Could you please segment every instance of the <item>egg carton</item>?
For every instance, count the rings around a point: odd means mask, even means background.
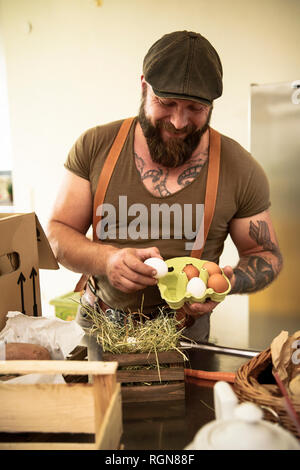
[[[224,300],[226,296],[231,290],[231,284],[221,268],[221,273],[228,283],[228,288],[222,293],[215,292],[212,288],[207,288],[201,297],[196,297],[186,291],[188,280],[187,276],[183,270],[187,264],[191,264],[199,270],[199,276],[206,285],[209,277],[208,270],[202,266],[208,261],[190,257],[178,257],[165,260],[168,267],[168,273],[157,281],[161,296],[171,308],[176,310],[182,307],[186,303],[204,303],[208,298],[216,302],[220,302]]]

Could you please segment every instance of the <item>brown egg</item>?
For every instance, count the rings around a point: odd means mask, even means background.
[[[227,280],[220,274],[216,273],[211,275],[208,280],[207,285],[208,288],[212,288],[215,292],[220,293],[225,292],[228,288],[229,286]]]
[[[207,262],[203,264],[203,268],[205,268],[208,272],[210,276],[217,273],[221,274],[221,272],[222,272],[220,268],[216,263],[207,261],[209,262]]]
[[[189,280],[193,278],[194,277],[199,277],[200,272],[199,271],[196,267],[191,264],[188,264],[184,267],[183,271],[186,275],[188,279]]]

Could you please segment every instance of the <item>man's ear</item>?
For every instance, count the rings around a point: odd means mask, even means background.
[[[141,75],[141,83],[142,89],[145,89],[147,85],[146,81],[145,80],[144,75]]]

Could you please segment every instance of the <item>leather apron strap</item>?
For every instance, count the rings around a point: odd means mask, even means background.
[[[202,225],[204,222],[204,229],[200,226],[193,248],[191,252],[191,256],[196,258],[201,259],[202,254],[214,214],[217,195],[219,178],[220,161],[221,143],[221,135],[216,130],[209,128],[210,135],[209,138],[209,151],[208,170],[206,188],[204,210],[204,216],[202,220]],[[199,245],[202,248],[198,248]]]
[[[107,157],[104,164],[103,168],[99,177],[98,184],[94,199],[93,220],[93,241],[99,241],[96,232],[96,228],[98,223],[100,222],[101,218],[97,213],[97,208],[103,204],[108,186],[117,161],[126,139],[132,124],[134,118],[129,118],[124,120],[115,139]]]
[[[101,221],[101,217],[97,215],[97,208],[103,204],[105,196],[113,171],[128,134],[135,117],[124,119],[105,161],[103,168],[99,176],[96,192],[94,197],[93,212],[93,241],[99,241],[96,231],[97,224]],[[83,274],[75,287],[74,292],[80,292],[84,290],[90,276]]]

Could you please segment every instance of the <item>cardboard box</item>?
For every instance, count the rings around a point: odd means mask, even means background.
[[[8,311],[18,311],[28,315],[40,316],[42,314],[41,303],[39,273],[39,269],[59,269],[59,267],[46,236],[35,213],[19,214],[8,214],[0,213],[0,323],[0,332],[6,324],[6,316]]]

